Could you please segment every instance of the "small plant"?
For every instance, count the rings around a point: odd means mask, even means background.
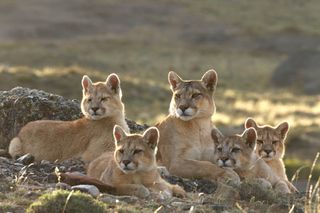
[[[89,195],[79,192],[61,190],[57,190],[50,193],[47,193],[43,195],[36,201],[29,206],[26,212],[29,213],[49,213],[47,212],[54,213],[71,213],[75,212],[80,213],[85,213],[89,212],[94,213],[99,213],[106,212],[106,204],[103,203],[94,199]]]

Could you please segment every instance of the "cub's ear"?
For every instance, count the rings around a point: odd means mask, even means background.
[[[106,80],[106,84],[111,90],[112,91],[116,94],[120,94],[120,98],[122,94],[121,93],[120,84],[120,80],[117,74],[113,73],[109,75]]]
[[[118,142],[119,144],[119,140],[120,142],[125,136],[126,138],[127,134],[119,125],[115,125],[113,129],[113,135],[116,146]]]
[[[253,127],[255,129],[259,128],[258,127],[257,123],[255,122],[253,118],[249,117],[248,117],[245,122],[245,128],[247,129],[251,127]]]
[[[252,127],[251,127],[247,129],[246,129],[243,134],[242,137],[245,141],[246,145],[247,145],[251,148],[254,149],[255,147],[257,136],[256,130]]]
[[[216,146],[219,145],[219,144],[222,140],[223,136],[222,134],[218,129],[214,128],[213,128],[211,132],[211,136]]]
[[[282,139],[285,139],[289,129],[289,124],[288,122],[284,122],[280,124],[276,127],[276,129],[280,134]]]
[[[159,132],[157,128],[155,127],[151,127],[149,128],[144,132],[143,136],[143,140],[148,144],[150,148],[154,150],[157,146],[159,139]]]
[[[215,70],[211,69],[212,70],[208,70],[202,77],[201,80],[209,91],[214,92],[217,84],[218,78],[217,74]]]
[[[87,92],[90,87],[92,86],[92,82],[90,78],[86,75],[84,75],[82,79],[82,82],[83,92]]]
[[[175,91],[178,85],[182,82],[184,81],[175,73],[176,72],[170,71],[168,74],[168,80],[170,84],[172,92],[173,91]]]

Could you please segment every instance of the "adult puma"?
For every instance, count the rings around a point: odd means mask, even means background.
[[[239,182],[240,180],[237,174],[231,170],[221,168],[214,164],[213,155],[215,147],[211,135],[211,131],[214,127],[211,118],[215,111],[215,104],[213,96],[218,81],[217,73],[213,70],[209,70],[202,76],[201,80],[183,80],[174,72],[169,72],[168,77],[172,92],[172,97],[169,110],[169,115],[157,125],[161,135],[158,147],[157,157],[159,164],[165,166],[171,174],[187,178],[200,178],[212,180],[231,179],[235,182]]]
[[[113,128],[115,124],[122,126],[125,130],[130,131],[125,121],[124,106],[121,100],[122,94],[120,86],[120,80],[116,74],[110,74],[107,78],[105,82],[100,82],[92,83],[89,77],[85,75],[82,80],[83,94],[81,105],[81,110],[85,117],[72,121],[62,121],[42,120],[30,122],[21,129],[17,137],[12,139],[9,146],[9,153],[13,158],[26,153],[30,153],[34,156],[36,161],[44,160],[55,161],[61,161],[75,157],[80,157],[86,162],[90,162],[107,150],[114,150],[114,145],[112,137]]]

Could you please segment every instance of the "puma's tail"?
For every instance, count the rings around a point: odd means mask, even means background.
[[[22,144],[20,138],[16,137],[12,139],[9,146],[9,150],[8,151],[12,158],[17,158],[15,157],[19,156],[23,154]]]

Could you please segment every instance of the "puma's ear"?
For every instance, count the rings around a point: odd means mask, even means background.
[[[151,127],[149,128],[144,132],[143,137],[144,141],[148,144],[150,148],[154,150],[157,146],[159,139],[159,132],[157,128],[155,127]]]
[[[116,94],[120,94],[121,97],[121,95],[120,80],[117,74],[113,73],[109,75],[106,80],[106,84],[111,90],[112,91]]]
[[[90,87],[92,86],[92,82],[90,78],[86,75],[84,75],[82,79],[82,82],[83,92],[87,92]]]
[[[255,122],[253,118],[249,117],[248,117],[245,122],[245,128],[247,129],[251,127],[253,127],[255,129],[259,128],[258,127],[257,123]]]
[[[120,141],[125,137],[127,136],[127,134],[119,125],[115,125],[113,129],[113,135],[116,146],[119,142]]]
[[[280,134],[282,139],[285,139],[289,129],[289,124],[288,122],[284,122],[280,124],[276,127],[276,129]]]
[[[219,142],[220,144],[223,138],[223,135],[222,134],[218,129],[214,128],[213,128],[211,132],[211,136],[216,146],[219,145]]]
[[[247,145],[251,148],[254,149],[256,143],[257,135],[256,131],[253,127],[249,127],[251,128],[246,129],[243,134],[242,137],[245,141],[246,145]]]
[[[214,92],[217,84],[218,78],[217,74],[215,70],[211,69],[212,70],[208,70],[202,77],[201,80],[209,91]]]
[[[175,73],[176,72],[170,71],[168,74],[168,80],[170,84],[172,92],[173,91],[175,91],[178,85],[182,82],[184,81]]]

